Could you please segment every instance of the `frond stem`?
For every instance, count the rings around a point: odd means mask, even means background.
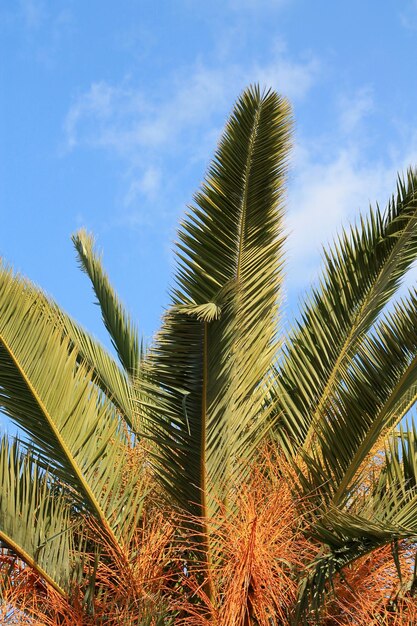
[[[32,557],[8,536],[0,530],[0,541],[6,545],[23,561],[31,568],[35,571],[64,598],[68,597],[67,593],[61,588],[59,584],[50,577],[44,569],[39,566],[34,558]]]
[[[18,370],[28,389],[44,416],[58,444],[62,450],[79,482],[83,491],[87,497],[95,512],[102,526],[116,546],[121,546],[116,537],[107,520],[89,485],[86,482],[83,475],[74,459],[72,454],[62,437],[53,420],[47,408],[38,394],[19,362],[16,356],[4,337],[0,333],[0,342],[4,347]]]

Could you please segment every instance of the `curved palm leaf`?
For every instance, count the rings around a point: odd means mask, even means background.
[[[409,170],[406,181],[398,180],[397,198],[392,198],[384,214],[379,209],[371,210],[367,218],[362,218],[360,224],[343,233],[331,253],[325,253],[326,262],[319,287],[313,290],[303,309],[301,319],[289,337],[281,366],[277,372],[275,398],[277,403],[278,429],[282,430],[282,436],[297,446],[301,445],[308,449],[317,425],[324,418],[346,376],[365,334],[373,325],[382,309],[398,287],[403,276],[417,256],[417,173]]]
[[[314,611],[318,617],[325,595],[331,587],[334,576],[339,573],[348,565],[365,555],[387,544],[392,544],[394,563],[397,559],[396,546],[400,540],[410,540],[415,543],[417,539],[417,434],[414,426],[407,432],[401,431],[393,436],[389,443],[384,466],[379,477],[366,491],[351,497],[350,510],[332,505],[327,511],[313,526],[313,535],[326,549],[309,565],[301,582],[298,609],[298,620],[307,624],[309,612]],[[408,589],[413,585],[415,573],[409,571]]]
[[[54,312],[45,313],[45,296],[37,298],[34,287],[28,282],[16,277],[6,269],[0,267],[0,406],[26,433],[35,446],[41,460],[59,480],[71,488],[80,505],[92,513],[116,543],[121,540],[123,533],[137,514],[136,505],[140,497],[140,472],[127,480],[123,461],[127,442],[120,425],[117,409],[94,383],[94,374],[80,360],[69,339],[63,336],[62,328],[52,323]]]
[[[136,430],[139,426],[134,422],[137,417],[132,396],[133,389],[128,378],[105,348],[70,317],[56,306],[54,313],[56,313],[56,323],[62,327],[62,331],[70,340],[70,344],[75,350],[80,361],[86,365],[91,372],[94,381],[108,398],[115,404],[120,415],[130,429]],[[46,307],[50,309],[50,303],[46,303]]]
[[[71,519],[69,503],[64,493],[40,468],[33,455],[21,451],[16,443],[9,443],[6,438],[0,441],[0,542],[8,547],[14,554],[25,562],[61,594],[65,595],[69,592],[75,570],[75,548],[73,534],[74,523]]]
[[[99,386],[102,391],[116,406],[122,418],[131,429],[135,414],[132,396],[133,389],[127,376],[107,350],[88,332],[30,282],[26,281],[25,289],[31,290],[39,308],[44,310],[42,314],[50,320],[51,327],[59,327],[65,338],[69,340],[70,348],[75,350],[80,363],[84,363],[92,374],[94,382]]]
[[[326,416],[316,427],[317,440],[314,448],[303,455],[310,467],[311,490],[317,490],[324,502],[339,505],[349,499],[356,480],[361,482],[360,469],[364,466],[366,472],[366,459],[383,436],[387,436],[409,410],[417,399],[417,298],[414,291],[407,299],[396,305],[395,309],[376,324],[372,333],[364,338],[344,378],[343,383],[328,408]]]

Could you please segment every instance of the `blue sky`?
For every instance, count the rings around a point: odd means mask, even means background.
[[[78,270],[70,240],[71,233],[83,226],[95,234],[112,282],[147,338],[153,335],[167,300],[173,265],[172,247],[177,223],[202,178],[232,104],[244,86],[256,81],[286,94],[293,104],[296,124],[288,194],[288,262],[287,307],[289,311],[318,269],[321,242],[329,241],[340,226],[377,199],[383,205],[395,187],[396,173],[417,162],[417,2],[410,0],[352,0],[348,3],[319,0],[152,0],[117,0],[4,0],[0,5],[1,88],[0,135],[0,255],[52,295],[64,308],[106,342],[86,276]]]

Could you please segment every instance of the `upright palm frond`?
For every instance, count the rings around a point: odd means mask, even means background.
[[[283,361],[276,378],[277,415],[282,419],[278,423],[293,443],[308,448],[317,424],[326,417],[327,411],[347,375],[351,363],[365,334],[373,325],[382,309],[396,290],[403,276],[417,256],[417,173],[410,170],[405,181],[399,179],[396,199],[392,198],[385,212],[370,210],[368,217],[341,235],[332,251],[325,254],[325,266],[319,287],[313,290],[304,307],[301,319],[289,337]]]
[[[128,315],[113,289],[104,270],[99,256],[94,250],[94,239],[83,230],[80,230],[72,239],[77,252],[81,268],[86,272],[90,279],[101,310],[104,323],[110,335],[113,344],[123,366],[129,375],[138,376],[142,354],[142,347],[136,326]]]
[[[153,430],[159,444],[159,462],[157,470],[164,485],[182,506],[205,516],[215,508],[215,503],[227,498],[227,486],[243,476],[257,443],[268,427],[265,415],[260,419],[265,383],[276,350],[277,300],[281,281],[282,215],[282,196],[287,160],[291,119],[287,102],[272,92],[261,93],[257,87],[245,91],[236,104],[205,182],[180,230],[177,251],[179,262],[177,281],[172,297],[172,305],[165,318],[150,359],[152,379],[165,391],[164,402],[170,406],[169,416],[152,416]]]

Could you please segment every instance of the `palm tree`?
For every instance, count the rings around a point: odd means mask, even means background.
[[[5,567],[0,567],[4,604],[11,588],[19,591],[18,575],[32,571],[49,592],[43,595],[47,615],[49,597],[60,598],[74,609],[74,588],[82,591],[82,614],[93,623],[96,598],[120,610],[111,574],[99,581],[96,573],[138,558],[147,541],[161,550],[153,553],[162,577],[180,547],[201,571],[194,580],[205,580],[188,607],[209,606],[207,624],[225,599],[216,576],[226,557],[215,521],[235,522],[242,492],[249,503],[254,469],[261,468],[272,495],[290,475],[303,533],[315,548],[288,576],[298,584],[298,603],[275,618],[257,613],[255,575],[246,554],[243,605],[228,624],[309,622],[319,619],[332,585],[352,564],[390,544],[397,564],[402,542],[417,540],[417,436],[413,426],[397,429],[417,399],[417,295],[414,290],[394,304],[390,304],[417,254],[417,172],[410,170],[385,210],[371,209],[324,253],[324,265],[318,285],[312,288],[298,319],[285,337],[279,334],[285,236],[283,197],[291,136],[291,110],[286,100],[271,91],[248,88],[237,101],[203,185],[179,229],[177,276],[170,305],[150,349],[144,350],[137,330],[109,283],[92,238],[82,230],[73,239],[81,267],[90,279],[119,362],[31,282],[0,267],[0,409],[20,427],[20,441],[3,440],[0,447],[0,543]],[[172,510],[181,527],[158,544],[161,510]],[[144,625],[154,619],[149,592],[143,593],[140,615]],[[280,466],[264,468],[262,452],[267,445]],[[160,520],[143,539],[148,518]],[[408,572],[408,590],[415,588],[415,571]],[[21,601],[21,610],[36,612]],[[269,568],[277,568],[271,553]]]

